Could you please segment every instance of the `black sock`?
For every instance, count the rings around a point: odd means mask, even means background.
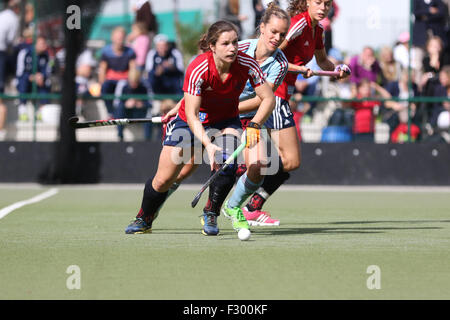
[[[262,184],[258,190],[257,190],[249,201],[246,207],[249,211],[261,210],[266,200],[290,177],[289,173],[283,171],[283,167],[280,158],[280,165],[279,169],[275,175],[266,175]]]
[[[145,222],[151,226],[151,224],[154,218],[155,214],[164,202],[168,194],[167,191],[162,193],[155,190],[152,186],[152,180],[154,179],[150,179],[146,182],[144,191],[142,202],[140,210],[136,218],[142,218]]]
[[[204,208],[204,212],[214,212],[217,216],[220,215],[220,210],[222,205],[231,189],[233,188],[236,177],[234,174],[230,174],[230,172],[226,172],[228,173],[223,173],[218,176],[209,187],[209,195],[208,200]],[[211,173],[214,174],[215,170]]]

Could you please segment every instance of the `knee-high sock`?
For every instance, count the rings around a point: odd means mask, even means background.
[[[252,194],[258,189],[263,182],[255,183],[248,178],[247,173],[244,173],[239,179],[236,185],[236,187],[232,195],[228,201],[228,207],[230,208],[237,207],[241,207],[242,203]]]
[[[168,198],[169,198],[171,194],[172,194],[177,190],[180,185],[180,183],[176,183],[176,182],[172,184],[172,185],[167,192],[167,196],[163,203],[161,203],[161,204],[157,210],[154,215],[153,220],[155,220],[159,214],[159,212],[167,199]]]
[[[151,224],[155,217],[155,215],[160,207],[164,202],[167,197],[168,193],[167,191],[162,193],[155,190],[152,186],[152,180],[154,179],[149,179],[146,183],[143,194],[142,204],[139,212],[136,218],[142,218],[147,224],[151,225]]]
[[[209,195],[208,200],[204,208],[204,212],[214,212],[217,216],[220,215],[220,211],[221,207],[227,196],[233,187],[234,183],[236,179],[235,174],[234,176],[235,169],[228,172],[221,173],[212,183],[209,187]],[[211,175],[214,174],[215,171],[211,171]]]
[[[260,186],[245,207],[250,211],[261,210],[266,200],[291,176],[288,172],[283,172],[283,167],[282,164],[276,174],[272,175],[265,176],[264,182]]]

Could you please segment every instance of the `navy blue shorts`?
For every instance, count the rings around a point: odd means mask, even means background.
[[[188,147],[192,147],[196,144],[201,147],[200,141],[194,136],[187,123],[184,121],[177,115],[174,119],[167,123],[164,140],[163,141],[163,146],[177,146],[183,148]],[[210,137],[219,131],[226,128],[232,128],[237,130],[242,131],[241,123],[239,117],[235,117],[216,123],[212,125],[204,126],[205,130]]]
[[[276,100],[276,104],[273,111],[267,120],[264,125],[268,128],[272,129],[277,130],[283,129],[295,126],[295,122],[289,104],[289,102],[275,95]]]

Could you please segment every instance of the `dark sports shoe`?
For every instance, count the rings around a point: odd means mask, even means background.
[[[201,217],[201,223],[203,227],[202,232],[202,234],[209,236],[214,236],[218,234],[219,233],[219,229],[217,225],[217,217],[215,213],[209,212],[204,212],[202,216]]]
[[[125,230],[125,233],[128,234],[138,234],[151,233],[152,230],[150,226],[141,218],[137,218],[130,224],[129,224]]]

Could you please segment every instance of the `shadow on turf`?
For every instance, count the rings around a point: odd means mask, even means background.
[[[254,227],[250,229],[257,234],[282,235],[291,235],[324,233],[329,234],[343,234],[347,233],[366,234],[382,233],[382,232],[394,230],[431,230],[444,229],[441,227],[364,227],[325,227],[319,228],[297,227],[284,227]],[[418,223],[450,223],[450,220],[420,220],[404,221],[398,220],[400,221],[340,221],[325,223],[302,223],[301,226],[310,225],[349,225],[389,223],[415,224]],[[155,229],[156,232],[160,234],[201,234],[201,230],[197,229],[172,229]],[[232,230],[220,231],[220,236],[236,235],[236,233]]]
[[[270,228],[265,229],[261,228],[257,229],[256,233],[261,234],[279,235],[318,234],[359,234],[367,234],[382,233],[386,231],[397,230],[430,230],[443,229],[439,227],[362,227],[346,228],[340,227],[332,228],[334,227],[312,228],[299,227],[297,228],[285,228],[279,227],[277,228]]]
[[[386,223],[413,223],[411,224],[418,223],[450,223],[450,220],[405,220],[399,220],[395,221],[349,221],[331,222],[327,224],[367,224]]]

